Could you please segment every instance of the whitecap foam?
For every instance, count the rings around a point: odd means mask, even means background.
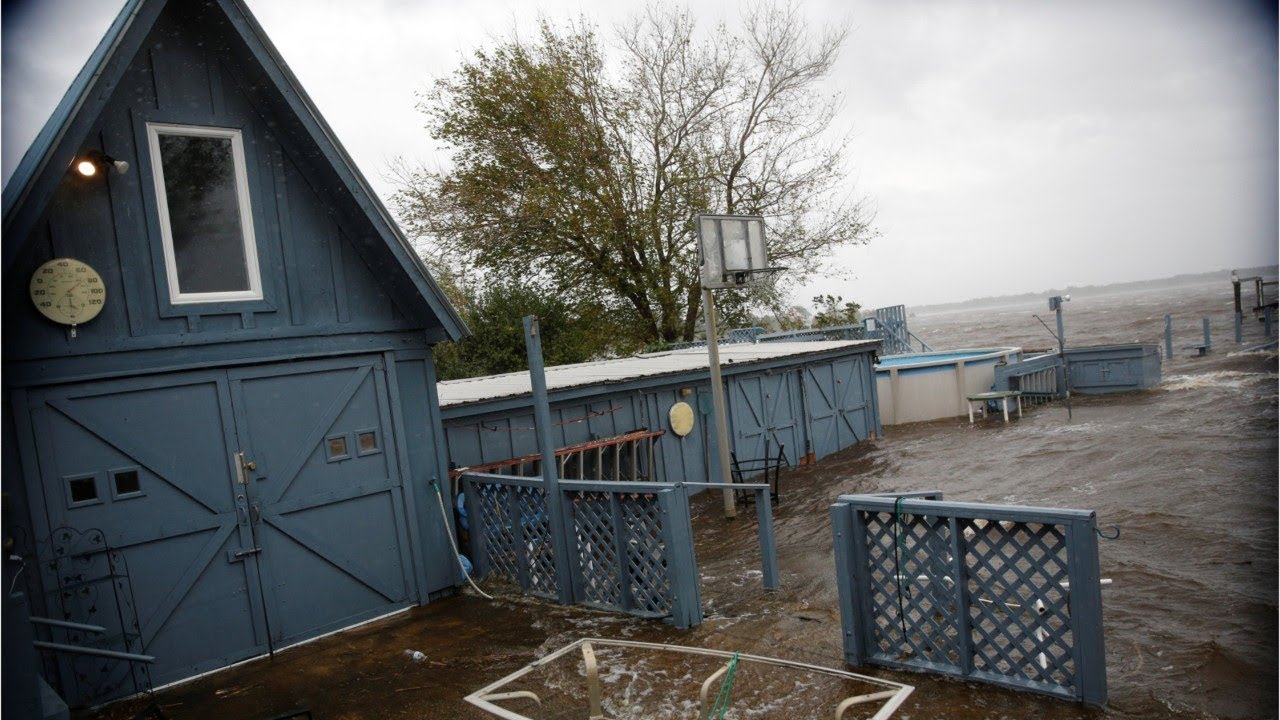
[[[1160,386],[1167,390],[1185,390],[1215,388],[1222,388],[1236,390],[1243,389],[1250,385],[1266,381],[1269,384],[1275,384],[1280,376],[1275,373],[1256,373],[1226,370],[1221,370],[1191,375],[1176,375],[1168,376]]]

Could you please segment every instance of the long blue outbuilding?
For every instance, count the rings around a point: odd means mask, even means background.
[[[726,394],[730,451],[744,463],[782,456],[791,467],[807,463],[881,434],[873,367],[879,340],[721,345],[720,351]],[[563,449],[646,431],[663,433],[652,446],[653,472],[645,478],[662,481],[707,481],[711,398],[706,349],[695,348],[619,359],[547,368],[546,377],[555,428],[554,445]],[[526,372],[438,383],[438,392],[450,467],[501,467],[503,462],[537,453],[529,379]],[[673,406],[688,404],[694,418],[692,430],[682,435],[673,427]]]

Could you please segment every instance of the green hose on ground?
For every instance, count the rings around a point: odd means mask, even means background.
[[[729,701],[739,659],[739,654],[735,652],[729,664],[727,672],[719,690],[716,701],[708,717],[708,720],[722,720],[729,706]]]

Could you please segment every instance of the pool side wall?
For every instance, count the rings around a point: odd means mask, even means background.
[[[1021,354],[1021,348],[1008,347],[913,354],[909,356],[893,356],[883,359],[876,372],[880,417],[884,426],[941,419],[967,415],[967,395],[992,390],[997,365],[1017,361]]]

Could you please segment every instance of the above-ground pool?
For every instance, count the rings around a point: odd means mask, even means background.
[[[1016,361],[1021,353],[1021,347],[1000,348],[966,349],[895,355],[880,358],[876,367],[877,391],[882,425],[890,425],[967,415],[967,395],[989,391],[993,384],[996,364]]]

